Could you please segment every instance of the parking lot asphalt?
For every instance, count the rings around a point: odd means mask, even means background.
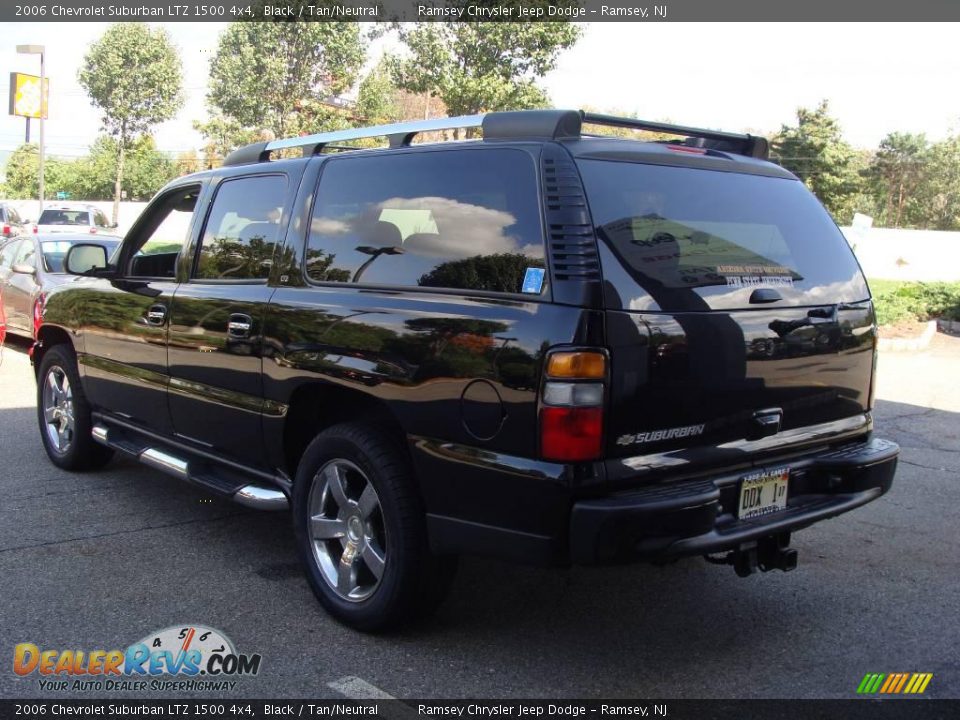
[[[367,637],[333,622],[316,603],[297,565],[288,513],[257,513],[218,499],[133,462],[119,459],[97,474],[70,474],[49,464],[41,447],[35,416],[35,388],[24,344],[8,340],[0,371],[0,655],[0,697],[83,697],[85,693],[41,691],[35,674],[21,679],[10,668],[15,643],[31,642],[45,649],[122,649],[155,630],[194,622],[223,630],[241,652],[262,654],[262,670],[225,693],[183,693],[174,696],[338,698],[364,688],[402,698],[626,698],[851,697],[866,672],[933,672],[927,697],[960,697],[960,596],[958,592],[960,477],[960,339],[940,335],[927,351],[881,355],[876,417],[878,434],[901,443],[901,464],[891,493],[872,504],[794,535],[799,569],[737,578],[732,570],[692,559],[661,567],[539,569],[465,557],[452,595],[432,622],[391,635]],[[158,691],[137,696],[173,697]]]

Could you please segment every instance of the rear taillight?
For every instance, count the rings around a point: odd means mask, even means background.
[[[2,234],[5,235],[9,235],[12,233],[11,226],[5,223],[2,227]]]
[[[539,417],[541,454],[544,459],[568,462],[579,462],[597,459],[602,455],[604,403],[606,394],[607,358],[603,352],[596,351],[552,352],[547,359]]]
[[[92,234],[96,234],[97,232],[97,228],[95,227],[90,227],[89,229],[89,233]]]
[[[42,326],[45,306],[45,295],[41,292],[35,300],[33,310],[33,337],[36,338],[39,336],[39,331]]]
[[[38,226],[36,225],[35,224],[32,228],[32,232],[35,234],[38,234]]]

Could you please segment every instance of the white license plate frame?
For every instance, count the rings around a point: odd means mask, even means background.
[[[739,520],[750,520],[780,512],[786,509],[788,496],[790,468],[786,467],[771,468],[752,473],[741,478],[739,485],[738,497],[737,516]]]

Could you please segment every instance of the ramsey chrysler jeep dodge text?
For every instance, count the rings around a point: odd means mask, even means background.
[[[853,254],[832,219],[796,176],[769,162],[763,138],[565,111],[499,113],[329,133],[245,146],[228,157],[223,167],[174,180],[154,198],[110,260],[99,246],[75,245],[65,263],[80,279],[48,294],[34,352],[41,437],[51,461],[64,469],[96,469],[116,451],[254,508],[291,508],[299,551],[312,588],[329,613],[359,629],[380,629],[429,610],[444,597],[459,553],[481,553],[536,563],[609,563],[699,555],[733,565],[739,574],[796,566],[790,533],[879,498],[891,486],[899,448],[871,435],[877,330],[868,287]],[[584,125],[646,130],[649,142],[586,135]],[[483,139],[412,144],[417,135],[466,129]],[[357,139],[386,138],[383,149],[357,148]]]

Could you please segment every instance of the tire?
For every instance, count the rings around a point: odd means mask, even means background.
[[[93,424],[90,406],[84,394],[73,350],[66,345],[56,345],[45,353],[41,362],[37,378],[37,408],[39,429],[44,448],[51,462],[61,468],[73,471],[93,470],[104,466],[112,457],[114,451],[95,442],[91,434]]]
[[[443,600],[451,587],[457,558],[433,556],[428,549],[425,515],[408,461],[401,445],[387,432],[369,424],[344,423],[325,430],[311,442],[300,461],[293,488],[293,520],[298,551],[310,585],[320,603],[336,619],[356,629],[371,632],[387,630],[432,613]]]

